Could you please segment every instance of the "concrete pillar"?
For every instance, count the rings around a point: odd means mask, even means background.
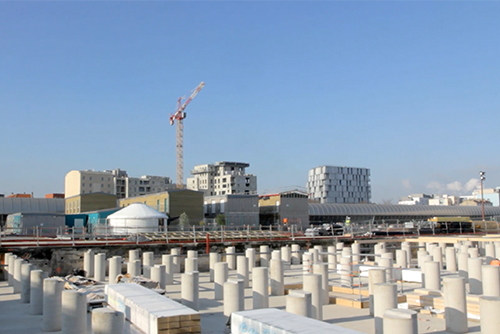
[[[263,267],[269,267],[270,254],[269,251],[269,246],[265,245],[261,245],[259,251],[261,253],[260,256],[260,266]]]
[[[198,252],[195,250],[188,250],[187,253],[187,258],[198,258]]]
[[[312,271],[313,260],[314,256],[312,253],[308,252],[307,252],[303,254],[303,273],[311,273]]]
[[[342,252],[342,256],[345,257],[351,257],[352,259],[352,251],[351,247],[347,246],[345,247],[343,247]]]
[[[479,257],[479,251],[478,249],[474,247],[475,248],[470,248],[468,249],[469,257],[471,258],[475,258]]]
[[[377,284],[386,283],[386,273],[385,269],[369,269],[368,273],[369,279],[369,283],[368,287],[369,291],[369,301],[370,315],[373,316],[374,314],[374,285]]]
[[[165,284],[168,285],[172,285],[174,277],[175,269],[174,259],[175,259],[174,255],[169,255],[165,254],[163,255],[162,256],[162,263],[165,267]]]
[[[337,263],[340,263],[340,259],[342,256],[342,250],[344,246],[344,244],[343,242],[339,242],[335,244],[336,250],[336,259]]]
[[[85,294],[74,290],[66,290],[62,292],[62,316],[61,320],[62,326],[61,326],[63,334],[87,334],[87,300]]]
[[[196,258],[190,257],[192,258],[185,258],[185,263],[184,272],[191,272],[198,271],[198,259]]]
[[[125,320],[124,313],[107,308],[96,308],[92,310],[92,330],[94,334],[120,334],[124,333],[124,328]]]
[[[468,272],[469,286],[469,290],[470,294],[482,294],[482,258],[468,258]]]
[[[64,282],[56,278],[46,278],[43,282],[43,308],[42,331],[47,332],[53,332],[61,330],[62,309],[62,292],[64,289]]]
[[[32,264],[28,263],[23,263],[21,267],[21,295],[20,302],[23,303],[30,303],[30,292],[31,286],[30,275],[31,271],[35,268]]]
[[[253,248],[247,248],[245,251],[245,256],[248,260],[248,268],[249,272],[252,272],[253,268],[255,265],[255,258],[256,260],[255,249]]]
[[[230,270],[235,270],[236,268],[236,248],[233,246],[231,246],[226,248],[226,261],[228,264],[229,271]]]
[[[385,258],[383,257],[379,259],[379,266],[385,268],[386,274],[386,281],[388,282],[392,282],[394,278],[394,274],[393,269],[394,268],[393,261],[391,258]]]
[[[320,254],[324,252],[323,246],[321,245],[316,245],[312,248],[315,250],[313,254],[314,254],[315,258],[314,257],[314,262],[324,262],[324,255],[322,254]]]
[[[15,261],[17,258],[17,256],[12,254],[12,255],[9,256],[8,263],[8,284],[9,286],[13,286],[14,284],[14,277],[15,265]]]
[[[428,241],[425,245],[425,250],[430,254],[432,254],[432,249],[438,245],[435,243],[429,243]]]
[[[216,263],[221,261],[220,256],[220,255],[221,254],[212,252],[210,253],[209,254],[209,268],[210,278],[210,282],[214,282],[214,277],[215,263]]]
[[[480,328],[482,334],[495,334],[499,333],[500,325],[500,297],[483,296],[479,298],[480,316]]]
[[[446,270],[449,271],[455,272],[458,271],[456,256],[455,249],[454,247],[447,247],[446,250],[446,257],[445,255],[446,261]]]
[[[267,267],[254,267],[252,274],[252,283],[253,309],[268,308],[269,306],[269,287],[268,280],[269,276]]]
[[[127,273],[133,276],[141,276],[141,261],[139,260],[135,260],[133,261],[129,261],[127,264]]]
[[[446,330],[455,333],[468,333],[467,314],[466,303],[465,284],[465,277],[451,276],[449,277],[444,277],[443,280],[445,315]]]
[[[132,262],[137,260],[141,260],[140,253],[140,249],[136,249],[134,250],[129,250],[128,254],[128,262]]]
[[[405,250],[406,251],[407,261],[407,267],[410,268],[411,264],[412,255],[411,244],[408,242],[402,242],[401,245],[401,250]]]
[[[382,283],[374,285],[374,306],[375,328],[375,334],[383,334],[383,318],[384,314],[387,310],[397,308],[397,288],[396,284],[390,283]]]
[[[389,309],[384,313],[383,320],[383,334],[418,334],[417,312],[413,310],[405,309]]]
[[[432,249],[432,253],[433,261],[438,262],[441,271],[443,268],[443,260],[442,251],[441,247],[440,247],[437,246]]]
[[[386,252],[379,255],[381,256],[379,257],[389,259],[395,260],[394,259],[393,253],[389,252]]]
[[[244,311],[244,284],[243,280],[235,279],[228,279],[224,284],[224,296],[223,300],[224,316],[230,316],[232,312]]]
[[[303,277],[303,290],[311,293],[311,306],[312,304],[311,311],[312,309],[311,316],[313,318],[322,321],[323,319],[323,314],[322,310],[323,306],[323,303],[321,295],[321,276],[317,274],[304,274]]]
[[[286,297],[286,311],[290,313],[301,315],[307,317],[311,317],[312,312],[312,308],[311,299],[312,294],[309,292],[301,290],[291,290],[289,294]]]
[[[284,261],[285,266],[289,267],[289,266],[291,263],[291,250],[289,246],[283,246],[285,247],[281,247],[281,260]]]
[[[273,259],[270,262],[270,288],[272,296],[280,296],[284,295],[284,280],[283,263],[281,260]]]
[[[468,280],[468,260],[469,256],[468,253],[465,253],[461,252],[457,254],[458,270],[458,274],[459,276],[464,278],[466,283]]]
[[[43,283],[44,279],[48,277],[47,273],[41,270],[32,270],[30,274],[30,315],[42,315],[43,309]]]
[[[242,279],[244,282],[244,287],[247,288],[250,286],[249,283],[249,275],[248,262],[248,258],[244,256],[237,256],[237,270],[236,268],[237,273],[237,277],[238,279]]]
[[[291,247],[291,260],[292,264],[300,264],[301,262],[301,256],[300,249],[300,245],[294,244],[292,244]]]
[[[353,281],[352,273],[351,258],[349,257],[342,257],[341,260],[340,265],[341,285],[343,286],[352,287]]]
[[[146,267],[153,267],[154,265],[154,252],[144,252],[143,255],[143,268]]]
[[[165,265],[156,265],[153,267],[151,267],[151,279],[154,281],[158,282],[160,290],[161,289],[165,289],[166,287],[166,272]]]
[[[495,245],[493,243],[489,242],[485,244],[485,256],[493,258],[496,258]]]
[[[397,266],[402,268],[406,268],[408,267],[406,250],[396,250],[396,260]]]
[[[353,262],[358,263],[361,261],[361,244],[360,244],[357,242],[356,242],[351,245],[351,250],[352,258]]]
[[[482,281],[483,295],[486,296],[496,297],[500,297],[500,270],[498,266],[486,265],[482,265]]]
[[[337,262],[336,247],[334,246],[328,246],[327,253],[328,251],[328,266],[329,270],[333,270],[335,274],[337,271]]]
[[[219,262],[215,264],[214,269],[214,299],[217,300],[222,300],[223,298],[223,290],[224,292],[223,286],[226,281],[227,281],[228,277],[228,266],[227,262]]]
[[[13,293],[20,293],[21,291],[21,270],[22,264],[26,263],[26,261],[22,259],[18,258],[16,258],[14,262],[14,272],[13,289]]]
[[[122,256],[113,256],[113,257],[109,259],[109,275],[108,280],[109,284],[113,284],[116,283],[116,279],[118,275],[121,275],[122,260]]]
[[[321,275],[323,303],[324,305],[328,305],[329,303],[329,293],[330,289],[329,285],[329,281],[328,264],[324,263],[318,263],[313,265],[313,273]]]
[[[418,266],[420,268],[424,267],[423,266],[424,261],[424,257],[428,255],[427,251],[423,250],[420,250],[417,252]]]
[[[440,290],[441,288],[440,266],[439,262],[435,261],[429,261],[424,263],[424,267],[425,277],[424,281],[425,283],[425,288],[431,290]],[[436,248],[434,249],[438,248],[440,247],[434,247]]]
[[[181,252],[180,248],[172,248],[170,252],[173,257],[174,271],[174,273],[180,273],[181,261]]]
[[[459,253],[468,253],[469,245],[462,244],[460,245],[459,246]]]
[[[13,253],[5,253],[4,256],[4,280],[8,282],[9,280],[9,259],[12,254]]]
[[[99,282],[104,282],[105,280],[106,266],[106,254],[104,253],[99,253],[95,255],[94,260],[94,279]]]
[[[181,277],[181,303],[186,306],[197,311],[199,310],[199,274],[198,270],[193,272],[185,272]]]
[[[492,244],[494,244],[495,252],[495,259],[497,256],[500,257],[500,242],[496,241]]]
[[[281,260],[282,256],[281,258],[281,251],[279,250],[273,250],[271,253],[271,260]]]
[[[93,277],[94,275],[94,257],[95,255],[92,249],[90,249],[84,252],[84,264],[83,268],[85,273],[85,277]]]

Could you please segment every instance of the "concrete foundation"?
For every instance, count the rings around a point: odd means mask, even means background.
[[[162,256],[162,263],[165,267],[165,285],[169,285],[173,284],[174,275],[175,271],[175,266],[174,261],[175,257],[172,255],[165,254],[163,255]]]
[[[184,272],[191,272],[198,271],[198,259],[193,257],[189,258],[190,257],[186,258],[185,257],[184,263],[185,261]]]
[[[249,272],[252,272],[254,265],[255,267],[256,256],[255,249],[253,248],[249,248],[245,250],[245,256],[248,260],[248,268]]]
[[[468,267],[469,289],[469,294],[482,294],[482,258],[468,258]]]
[[[235,270],[236,268],[236,248],[232,246],[226,248],[226,261],[228,264],[229,271],[230,270]]]
[[[375,328],[375,334],[383,334],[384,331],[383,320],[384,315],[387,310],[397,308],[397,288],[396,284],[390,283],[383,283],[379,284],[375,284],[373,288],[374,288],[374,306]]]
[[[281,260],[273,259],[270,262],[270,290],[272,296],[280,296],[284,295],[284,278],[283,263]]]
[[[250,286],[249,281],[249,277],[248,258],[245,256],[237,256],[237,270],[236,268],[237,273],[237,277],[238,279],[242,279],[244,282],[244,287],[247,288]]]
[[[223,297],[224,315],[229,317],[231,313],[245,310],[244,309],[244,281],[237,279],[230,279],[224,283],[224,299]]]
[[[215,263],[216,263],[221,261],[220,256],[220,255],[221,254],[212,252],[210,253],[209,254],[209,268],[210,278],[210,282],[214,282],[214,277]]]
[[[228,264],[225,262],[219,262],[215,264],[214,269],[214,299],[217,300],[221,300],[223,299],[223,295],[224,289],[223,287],[228,278]]]
[[[445,316],[446,330],[455,333],[467,333],[468,329],[467,318],[466,300],[465,287],[465,279],[462,277],[452,276],[452,277],[443,277],[444,302],[445,310]]]
[[[164,265],[156,265],[153,267],[151,267],[151,279],[154,281],[158,282],[159,288],[161,289],[165,289],[166,287],[166,269],[165,271],[166,266]]]
[[[43,283],[44,279],[48,277],[47,273],[41,270],[32,270],[30,274],[30,285],[31,283],[30,291],[30,315],[42,315],[43,311]]]
[[[371,269],[368,271],[369,281],[368,287],[369,291],[369,303],[370,315],[373,316],[374,314],[374,285],[377,284],[386,283],[386,274],[385,269]]]
[[[500,297],[500,267],[496,266],[488,265],[482,265],[482,280],[483,296]]]
[[[406,250],[396,250],[396,265],[401,268],[407,268],[408,266]]]
[[[329,270],[331,270],[335,272],[337,271],[337,262],[336,247],[334,246],[328,246],[327,253],[328,251],[328,266]]]
[[[259,249],[260,253],[260,266],[263,267],[269,267],[270,254],[269,250],[269,246],[265,245],[261,245]]]
[[[94,334],[120,334],[124,333],[124,325],[125,321],[124,314],[121,312],[116,311],[109,308],[97,308],[92,310],[92,330]]]
[[[173,256],[174,269],[174,273],[180,273],[181,263],[181,252],[180,248],[172,248],[169,254]]]
[[[85,277],[93,277],[94,275],[94,257],[95,255],[92,249],[90,249],[84,252],[84,263],[83,268],[85,273]]]
[[[446,257],[445,255],[446,261],[446,270],[454,272],[457,272],[458,270],[456,256],[456,249],[453,247],[447,247],[445,251],[446,253]]]
[[[292,264],[300,264],[301,262],[301,256],[300,249],[300,245],[294,244],[292,244],[291,247],[291,258]]]
[[[457,255],[458,270],[458,274],[459,276],[464,278],[465,282],[468,282],[468,260],[469,256],[468,253],[460,252]]]
[[[307,317],[311,317],[312,311],[311,297],[311,293],[306,291],[300,290],[291,290],[289,294],[286,297],[286,311],[290,313],[301,315]]]
[[[351,251],[353,262],[360,262],[361,260],[361,245],[358,243],[356,242],[351,245]]]
[[[31,271],[35,269],[35,268],[32,264],[28,263],[23,263],[21,267],[21,289],[20,302],[23,303],[30,303],[30,296],[31,282],[30,275]]]
[[[321,286],[321,276],[316,274],[305,274],[303,277],[303,290],[311,293],[311,317],[318,320],[323,320],[323,300],[321,294],[322,289]]]
[[[87,302],[86,295],[80,292],[72,290],[66,290],[62,292],[62,316],[61,320],[62,326],[61,326],[63,334],[87,334]]]
[[[62,315],[62,293],[64,289],[64,282],[58,279],[54,278],[46,278],[43,282],[43,310],[42,327],[42,331],[46,332],[50,332],[61,331],[62,327],[61,323]]]
[[[199,310],[199,274],[198,270],[193,272],[185,272],[181,277],[181,303],[186,306],[197,311]]]
[[[121,274],[122,262],[122,257],[120,256],[115,256],[109,259],[109,271],[108,280],[109,284],[113,284],[117,282],[116,281],[117,276]]]
[[[383,334],[418,334],[417,312],[413,310],[403,309],[399,309],[390,309],[385,312],[383,318]]]
[[[134,261],[129,261],[127,264],[127,273],[128,273],[133,276],[140,276],[141,274],[141,261],[139,260],[132,260]]]
[[[21,293],[21,268],[24,263],[26,263],[26,261],[22,259],[18,258],[17,257],[14,261],[14,266],[13,285],[13,292],[16,293]]]
[[[268,280],[269,282],[268,267],[254,267],[252,273],[252,287],[253,305],[253,309],[265,308],[269,308],[269,285]]]
[[[340,272],[341,278],[341,285],[347,287],[352,287],[353,282],[352,271],[351,258],[349,257],[341,257],[340,267],[341,273]]]
[[[500,297],[486,297],[484,296],[479,298],[480,314],[480,325],[482,334],[495,334],[499,333],[500,329]]]
[[[325,305],[329,304],[329,294],[330,288],[329,283],[329,279],[328,264],[324,263],[318,263],[313,265],[313,273],[321,275],[323,303]]]
[[[104,253],[99,253],[95,255],[94,260],[94,279],[99,282],[104,282],[105,280],[106,266],[106,254]]]
[[[440,264],[440,263],[436,261],[431,261],[429,262],[425,262],[424,265],[425,278],[424,279],[425,285],[423,286],[427,289],[432,290],[440,290],[441,288]],[[434,250],[438,248],[440,247],[435,247]]]

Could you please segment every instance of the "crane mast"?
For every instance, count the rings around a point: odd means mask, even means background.
[[[177,160],[176,177],[176,182],[177,188],[184,188],[183,179],[184,174],[183,169],[183,119],[186,118],[186,114],[184,111],[187,106],[191,101],[199,92],[204,86],[204,82],[201,82],[183,104],[181,104],[183,99],[181,96],[178,100],[177,110],[174,114],[170,116],[170,125],[173,125],[177,120],[176,133],[176,156]]]

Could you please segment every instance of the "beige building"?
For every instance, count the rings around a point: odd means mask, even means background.
[[[85,212],[101,210],[106,209],[112,209],[117,207],[117,200],[116,195],[107,193],[93,193],[89,194],[81,194],[65,198],[65,214],[73,214]]]
[[[256,176],[251,174],[246,174],[245,168],[249,167],[249,163],[233,162],[224,162],[226,161],[213,164],[207,164],[195,166],[191,173],[193,177],[187,179],[187,188],[204,192],[205,196],[224,195],[253,195],[257,194],[257,183]]]
[[[191,224],[197,225],[201,221],[203,220],[203,192],[184,189],[172,189],[164,192],[128,198],[122,199],[119,200],[119,206],[124,207],[134,203],[143,203],[161,212],[166,213],[173,222],[172,224],[178,224],[178,220],[173,220],[185,212],[188,216]]]

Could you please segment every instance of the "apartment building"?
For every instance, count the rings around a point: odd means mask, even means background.
[[[205,196],[228,195],[253,195],[257,194],[257,179],[255,175],[250,174],[246,174],[246,169],[250,166],[248,163],[223,161],[212,164],[207,164],[195,166],[191,172],[193,177],[187,179],[187,188],[192,190],[203,191]]]
[[[309,195],[309,199],[321,203],[370,203],[371,196],[370,175],[370,170],[366,168],[344,167],[336,166],[320,166],[309,170],[308,179],[306,186]]]

